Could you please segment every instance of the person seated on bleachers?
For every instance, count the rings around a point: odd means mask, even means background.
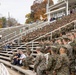
[[[8,43],[3,46],[3,50],[11,49],[11,47],[9,43]]]
[[[16,54],[15,52],[11,58],[11,64],[16,65],[17,65],[18,61],[18,57],[19,59],[21,55],[20,53],[20,49],[19,51],[18,49]]]
[[[23,59],[23,68],[28,69],[29,69],[29,65],[33,65],[33,61],[34,57],[31,55],[31,51],[29,50],[27,50],[26,54],[26,58]]]
[[[8,49],[11,49],[10,43],[8,43],[7,46]]]
[[[23,66],[23,63],[22,62],[24,58],[25,60],[26,56],[23,52],[24,51],[20,50],[20,56],[21,57],[17,58],[17,65],[22,66]]]
[[[44,50],[41,48],[39,47],[35,50],[37,51],[37,55],[36,60],[34,64],[34,70],[37,74],[38,75],[45,75],[46,65],[46,59],[44,54]]]

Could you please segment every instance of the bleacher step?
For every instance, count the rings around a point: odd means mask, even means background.
[[[10,57],[0,56],[0,60],[1,59],[5,60],[10,61]]]
[[[0,62],[6,65],[19,71],[20,72],[21,72],[26,75],[36,75],[33,71],[29,70],[22,69],[21,67],[12,65],[8,62],[0,59]]]

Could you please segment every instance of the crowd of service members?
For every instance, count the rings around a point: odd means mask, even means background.
[[[13,54],[13,57],[11,59],[11,63],[14,65],[18,65],[23,67],[21,68],[29,69],[29,65],[32,65],[33,63],[34,67],[34,72],[38,75],[76,75],[76,30],[73,31],[65,34],[60,37],[49,41],[41,42],[40,41],[40,45],[41,46],[37,47],[36,52],[37,50],[37,55],[35,59],[31,54],[31,52],[29,48],[27,46],[27,52],[26,50],[25,55],[24,52],[21,51],[23,50],[18,50],[17,53]]]
[[[37,48],[37,52],[38,54],[36,58],[36,60],[34,64],[34,70],[37,74],[38,75],[76,75],[76,31],[68,33],[65,35],[62,35],[64,36],[58,38],[51,42],[50,41],[48,45],[47,43],[47,47],[46,44],[43,43],[43,45],[41,44],[42,47],[41,48]]]
[[[62,18],[57,20],[49,25],[46,25],[45,27],[38,29],[37,30],[30,33],[25,36],[23,36],[23,41],[26,41],[24,42],[32,40],[47,33],[52,31],[62,26],[67,24],[68,23],[73,22],[71,21],[76,20],[76,13],[73,13],[67,16],[62,17]],[[69,27],[69,26],[68,25],[68,27]]]

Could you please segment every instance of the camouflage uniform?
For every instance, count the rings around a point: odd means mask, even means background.
[[[61,54],[57,61],[56,65],[54,69],[54,70],[57,74],[58,75],[70,75],[69,70],[69,59],[67,55],[68,54],[63,53],[65,54]]]
[[[35,58],[31,55],[31,51],[29,47],[27,45],[26,51],[26,55],[25,53],[26,57],[26,58],[23,59],[23,65],[25,68],[29,68],[30,67],[28,66],[33,64],[33,58]]]
[[[35,64],[34,65],[34,69],[36,73],[37,71],[37,75],[45,75],[45,72],[44,74],[46,67],[46,59],[44,55],[45,54],[40,53],[36,58]]]
[[[64,45],[67,49],[67,53],[68,57],[72,59],[73,57],[73,49],[71,45],[70,44],[66,44]]]
[[[57,46],[57,54],[59,54],[60,47],[63,46],[59,44],[55,45]]]
[[[53,75],[53,71],[55,67],[57,60],[59,56],[58,54],[53,54],[55,55],[49,55],[47,67],[47,71],[48,75]]]
[[[28,66],[33,64],[33,56],[31,55],[29,56],[28,56],[24,59],[23,60],[23,66],[26,67],[30,67]]]
[[[73,58],[71,64],[70,62],[71,65],[70,66],[71,72],[74,72],[75,74],[76,69],[75,71],[76,61],[76,38],[74,41],[69,44],[73,47]]]
[[[12,64],[14,62],[13,58],[16,54],[17,53],[13,53],[13,55],[9,58],[12,60],[10,60]]]

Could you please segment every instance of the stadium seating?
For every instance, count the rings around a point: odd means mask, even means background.
[[[11,59],[10,58],[13,54],[14,51],[15,53],[18,49],[22,49],[25,54],[26,52],[27,45],[31,50],[32,52],[32,54],[35,58],[37,54],[36,51],[36,49],[39,45],[41,42],[42,41],[43,42],[47,42],[48,41],[49,43],[50,39],[48,38],[52,36],[53,40],[54,38],[58,38],[60,35],[60,33],[67,32],[68,32],[74,29],[75,25],[74,27],[75,24],[73,23],[76,22],[75,19],[76,21],[76,13],[73,13],[73,14],[66,16],[61,19],[58,20],[53,23],[47,25],[41,28],[29,33],[29,34],[23,36],[23,38],[20,43],[19,45],[18,42],[16,44],[12,45],[10,49],[7,48],[6,50],[1,50],[0,53],[0,62],[4,63],[6,65],[12,69],[12,68],[19,71],[20,72],[26,75],[31,75],[29,74],[34,75],[36,74],[31,70],[27,70],[20,68],[22,67],[17,66],[13,66],[10,62]],[[32,68],[35,66],[31,65],[29,66]],[[52,35],[47,33],[52,32]],[[44,35],[46,36],[43,36]],[[38,38],[40,39],[37,39]],[[35,40],[36,39],[38,40]]]

